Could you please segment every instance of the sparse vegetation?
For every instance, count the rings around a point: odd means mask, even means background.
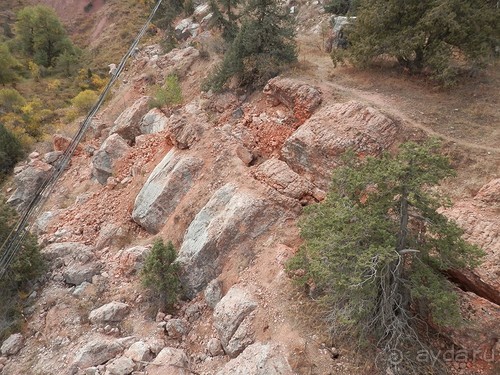
[[[72,104],[76,109],[79,114],[83,114],[88,112],[93,106],[96,102],[98,98],[97,92],[88,89],[79,93],[76,97],[72,99]]]
[[[157,107],[158,108],[169,105],[176,105],[182,103],[182,91],[178,79],[177,75],[173,74],[166,77],[164,86],[157,89],[154,96],[149,103],[151,108]]]
[[[473,71],[483,67],[492,56],[499,42],[500,29],[497,21],[500,15],[500,10],[494,2],[483,0],[453,0],[427,1],[415,0],[402,2],[395,0],[377,0],[373,1],[361,1],[357,9],[357,18],[352,27],[346,30],[350,46],[347,55],[348,60],[361,67],[369,65],[376,59],[383,56],[395,58],[400,66],[412,73],[428,73],[436,80],[445,85],[454,84],[461,71]],[[339,59],[334,50],[334,61]]]
[[[422,366],[416,360],[417,351],[426,348],[419,334],[419,322],[428,321],[447,326],[460,324],[461,320],[456,296],[442,272],[451,268],[475,267],[479,262],[483,252],[462,239],[463,230],[437,211],[447,201],[435,189],[435,184],[454,173],[447,158],[439,154],[438,142],[430,141],[422,145],[404,143],[396,157],[386,153],[379,158],[368,157],[363,161],[357,160],[353,154],[346,158],[346,165],[334,171],[330,190],[324,202],[306,208],[305,215],[300,224],[301,235],[305,242],[299,252],[288,264],[288,269],[298,282],[309,286],[311,294],[320,297],[328,311],[327,319],[334,338],[348,340],[354,338],[360,346],[365,348],[374,342],[378,350],[377,360],[382,372],[427,374],[439,371]],[[402,362],[391,362],[390,356],[395,350],[402,353]]]
[[[154,297],[158,299],[160,310],[171,310],[178,298],[181,289],[181,285],[179,279],[179,265],[175,262],[177,255],[172,242],[169,242],[165,245],[162,239],[158,239],[154,244],[150,252],[145,261],[144,266],[141,272],[141,278],[143,285],[151,291]]]

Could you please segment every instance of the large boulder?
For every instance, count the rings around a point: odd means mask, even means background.
[[[100,365],[115,357],[117,354],[121,353],[124,348],[121,342],[98,337],[93,339],[83,347],[77,351],[73,365],[74,367],[83,369],[88,367]]]
[[[126,155],[130,150],[130,148],[125,140],[119,134],[113,134],[105,140],[98,151],[94,155],[92,162],[92,175],[96,178],[98,182],[104,185],[107,183],[108,178],[112,176],[114,170],[115,162]]]
[[[141,118],[149,111],[149,103],[150,97],[144,96],[137,100],[129,107],[123,111],[115,121],[113,126],[110,131],[110,134],[117,134],[126,140],[131,142],[135,142],[135,137],[141,134],[140,127]]]
[[[66,136],[59,134],[53,134],[53,140],[52,138],[54,151],[64,153],[72,141],[72,139]],[[82,153],[82,149],[81,145],[78,145],[75,150],[74,155],[79,155]]]
[[[395,122],[377,110],[357,102],[352,101],[347,103],[339,103],[322,107],[287,139],[282,150],[282,157],[292,169],[310,179],[314,184],[322,189],[327,189],[332,169],[341,164],[341,156],[346,150],[351,149],[361,155],[376,155],[391,146],[395,140],[399,128]]]
[[[153,108],[142,118],[139,125],[140,133],[143,134],[152,134],[160,132],[164,130],[167,126],[168,118],[161,110],[157,108]]]
[[[196,180],[203,165],[203,161],[200,159],[184,155],[175,150],[171,150],[164,158],[160,164],[155,168],[136,198],[132,215],[133,220],[151,233],[158,233],[177,206]]]
[[[118,322],[122,320],[126,317],[130,310],[129,306],[126,304],[121,302],[113,301],[98,308],[91,311],[89,315],[89,321],[94,324],[101,323]]]
[[[292,375],[294,374],[282,350],[278,345],[271,343],[266,344],[256,343],[249,346],[236,358],[228,362],[221,370],[217,372],[217,375]]]
[[[232,184],[227,184],[214,193],[210,200],[196,216],[187,229],[178,257],[182,270],[182,281],[188,296],[193,297],[207,285],[209,281],[217,277],[221,269],[221,260],[229,249],[233,251],[244,247],[249,253],[257,237],[270,228],[280,215],[279,209],[271,205],[268,200],[257,197],[251,193],[238,188]]]
[[[169,119],[167,126],[168,135],[173,145],[180,149],[186,149],[191,147],[194,143],[200,139],[205,129],[209,126],[206,113],[202,110],[198,101],[194,101],[184,106],[180,111],[174,113]]]
[[[186,76],[192,66],[199,58],[200,54],[199,50],[191,46],[183,48],[176,48],[166,54],[155,59],[151,59],[147,62],[149,66],[155,68],[161,68],[161,84],[163,84],[165,77],[171,74],[176,74],[180,79]],[[189,36],[191,33],[193,23],[184,20],[179,23],[183,24],[180,30]],[[195,23],[194,26],[199,25]]]
[[[135,365],[133,361],[130,358],[122,356],[122,357],[117,358],[106,365],[106,371],[105,375],[129,375],[134,371]]]
[[[8,199],[8,203],[15,207],[17,211],[22,212],[27,209],[29,205],[44,182],[49,179],[53,172],[53,167],[50,165],[39,160],[33,160],[30,164],[14,177],[14,184],[16,188],[12,196]]]
[[[300,122],[302,122],[309,118],[316,109],[322,102],[322,92],[317,88],[297,80],[289,78],[275,77],[269,81],[264,88],[264,93],[281,103],[293,111],[295,118]]]
[[[319,189],[312,183],[308,180],[295,172],[284,162],[275,158],[271,158],[259,165],[253,172],[254,177],[258,180],[270,186],[282,194],[295,199],[300,200],[304,199],[308,200],[312,198],[317,201],[323,200],[325,196],[325,192]]]
[[[24,339],[22,335],[18,333],[9,336],[2,344],[0,351],[3,356],[9,356],[17,354],[22,348],[24,344]]]
[[[52,261],[59,258],[68,259],[73,259],[78,258],[83,259],[82,257],[90,259],[93,257],[93,248],[84,244],[76,242],[61,242],[59,243],[52,243],[41,249],[41,252],[48,261]]]
[[[79,262],[73,262],[63,271],[63,278],[66,283],[72,285],[79,285],[85,282],[91,283],[93,276],[100,274],[101,267],[99,264],[95,263],[82,264]]]
[[[188,375],[192,372],[189,371],[189,362],[188,358],[183,350],[169,347],[165,347],[161,351],[151,364],[146,367],[146,371],[148,375]]]
[[[252,332],[249,332],[250,324],[243,324],[246,318],[256,309],[258,305],[252,297],[249,292],[239,286],[233,286],[217,305],[214,311],[214,325],[219,335],[223,348],[229,356],[234,357],[240,353],[247,345],[253,341]]]
[[[142,341],[138,341],[133,344],[125,351],[124,356],[129,358],[136,362],[140,362],[151,361],[153,354],[151,351],[150,346],[146,343]]]

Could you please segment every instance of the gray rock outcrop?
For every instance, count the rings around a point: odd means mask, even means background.
[[[320,109],[287,139],[282,150],[282,157],[293,170],[309,179],[317,186],[322,189],[326,189],[330,179],[331,171],[341,163],[341,156],[346,150],[351,149],[362,155],[376,155],[387,149],[395,141],[399,128],[395,122],[375,109],[352,101],[347,103],[334,104]]]
[[[122,320],[126,317],[130,310],[129,306],[126,304],[121,302],[113,301],[98,308],[90,312],[89,317],[90,322],[94,324],[103,323],[114,322],[118,322]]]
[[[110,131],[110,134],[117,134],[127,141],[134,142],[136,136],[141,135],[140,126],[141,120],[148,111],[149,109],[149,103],[150,97],[144,96],[137,100],[129,107],[123,111],[115,121],[113,126]]]
[[[39,160],[33,160],[30,164],[14,177],[14,186],[17,188],[9,198],[7,202],[16,208],[17,211],[21,212],[27,209],[30,203],[33,199],[38,190],[46,180],[50,177],[53,172],[53,167],[50,165]]]
[[[106,365],[106,370],[105,375],[127,375],[131,374],[134,370],[135,366],[134,362],[129,358],[122,356],[112,361]]]
[[[292,375],[294,374],[282,350],[278,345],[271,343],[266,344],[256,343],[249,346],[236,358],[228,362],[216,375]]]
[[[257,304],[248,291],[236,285],[232,287],[217,305],[214,311],[214,325],[219,335],[223,347],[225,351],[229,356],[234,357],[238,355],[244,348],[253,342],[253,338],[251,326],[251,319],[250,314],[257,308]]]
[[[24,339],[22,335],[18,333],[9,336],[2,344],[0,351],[3,356],[9,356],[17,354],[22,348],[24,344]]]
[[[183,155],[175,150],[171,150],[157,167],[153,171],[136,198],[134,208],[132,215],[133,220],[151,233],[158,233],[170,215],[175,209],[180,201],[189,190],[195,181],[204,162],[200,159]]]
[[[188,358],[183,350],[169,347],[165,347],[161,351],[151,364],[146,367],[146,371],[148,375],[189,375],[190,373],[187,369],[189,365]]]
[[[222,297],[222,284],[220,280],[216,279],[214,279],[209,283],[205,289],[204,294],[205,300],[208,305],[209,306],[213,309],[221,299]]]
[[[168,118],[161,110],[157,108],[153,108],[141,119],[139,127],[141,134],[152,134],[160,132],[164,130],[167,126]]]
[[[113,358],[118,354],[122,352],[123,348],[122,344],[118,341],[114,341],[103,338],[94,338],[78,351],[75,356],[74,367],[83,369],[88,367],[101,365]]]
[[[92,161],[92,174],[98,181],[100,183],[104,185],[107,183],[108,178],[112,176],[114,169],[115,161],[123,157],[129,152],[130,148],[125,140],[119,134],[113,134],[104,141],[99,150],[95,152]]]
[[[184,286],[188,296],[193,297],[207,285],[209,281],[217,277],[220,272],[221,260],[229,248],[233,251],[244,246],[249,252],[258,236],[270,228],[279,216],[279,209],[273,206],[265,199],[256,197],[251,193],[238,189],[234,184],[227,184],[216,191],[209,201],[195,217],[186,231],[183,242],[178,255],[178,260],[183,271],[181,277]]]
[[[69,265],[63,273],[64,280],[67,284],[74,285],[79,285],[84,282],[91,282],[94,275],[98,275],[101,269],[100,265],[95,263],[82,264],[78,262],[74,262]]]

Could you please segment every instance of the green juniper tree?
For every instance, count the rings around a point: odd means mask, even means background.
[[[2,182],[3,178],[11,172],[17,162],[21,160],[25,153],[20,141],[16,138],[17,137],[13,134],[0,123],[0,183]]]
[[[57,60],[58,56],[65,52],[75,53],[74,48],[68,37],[64,28],[53,9],[42,5],[24,7],[17,15],[17,20],[15,24],[16,34],[19,45],[23,52],[32,58],[36,64],[46,67],[54,66]]]
[[[378,158],[369,157],[359,162],[352,156],[346,160],[346,165],[334,171],[330,190],[324,202],[306,208],[300,227],[304,245],[288,266],[291,273],[297,275],[300,282],[314,286],[314,294],[321,296],[328,309],[328,319],[334,337],[356,337],[361,345],[375,341],[379,350],[378,361],[395,374],[416,373],[432,373],[415,361],[416,353],[421,348],[416,322],[430,320],[439,325],[448,325],[460,322],[457,298],[442,272],[450,269],[476,266],[483,252],[462,239],[463,230],[437,211],[446,202],[434,187],[440,180],[453,174],[448,159],[438,153],[438,143],[433,141],[422,145],[408,143],[401,145],[399,154],[392,156],[387,153]],[[391,362],[390,354],[395,350],[401,351],[403,358],[401,363]]]
[[[240,28],[226,54],[222,63],[216,67],[203,86],[204,90],[220,91],[224,89],[227,82],[231,77],[237,77],[240,86],[258,87],[264,85],[268,80],[282,71],[286,65],[297,60],[297,56],[293,18],[279,6],[276,0],[249,0],[244,12],[245,16]]]
[[[491,1],[485,0],[360,0],[356,14],[357,18],[351,28],[347,30],[350,47],[348,51],[334,51],[332,58],[337,61],[347,54],[347,58],[358,66],[366,66],[376,58],[382,56],[390,56],[396,58],[400,65],[411,72],[428,72],[436,79],[445,84],[452,84],[456,79],[460,65],[472,69],[481,68],[492,54],[500,39],[500,27],[498,22],[500,11]]]
[[[212,14],[212,19],[211,23],[217,28],[222,29],[222,35],[225,41],[230,42],[234,39],[239,29],[238,24],[238,20],[240,15],[236,13],[236,8],[241,2],[241,0],[211,0],[209,3]]]
[[[161,310],[170,310],[176,302],[180,292],[181,288],[179,277],[179,265],[175,262],[177,255],[174,247],[170,240],[165,246],[164,241],[160,239],[155,242],[151,251],[145,261],[144,266],[141,272],[141,277],[143,285],[149,289],[159,300],[159,306]]]

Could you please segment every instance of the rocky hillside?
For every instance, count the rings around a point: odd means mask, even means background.
[[[362,155],[377,155],[408,139],[421,139],[437,132],[426,123],[429,118],[411,119],[405,108],[392,105],[392,96],[363,88],[366,82],[350,86],[335,78],[327,55],[308,51],[315,48],[310,40],[319,40],[324,17],[320,4],[309,4],[298,11],[311,16],[303,24],[301,65],[295,70],[269,81],[263,91],[249,95],[200,93],[198,86],[213,62],[191,45],[208,40],[211,32],[203,31],[166,55],[157,44],[145,46],[135,56],[113,96],[94,123],[35,225],[50,270],[28,298],[31,303],[24,311],[26,323],[22,332],[7,339],[1,346],[0,371],[2,375],[39,374],[134,375],[149,374],[259,375],[278,374],[374,374],[373,366],[359,361],[351,351],[328,337],[314,305],[296,290],[283,270],[285,262],[301,244],[296,224],[303,207],[324,199],[331,169],[339,165],[342,153],[350,147]],[[473,272],[457,271],[449,275],[461,296],[462,308],[471,325],[441,333],[440,343],[468,355],[454,357],[448,362],[451,372],[466,374],[493,374],[497,369],[490,353],[498,353],[499,324],[500,190],[498,168],[494,175],[483,175],[482,188],[471,195],[461,195],[445,213],[463,225],[469,240],[483,247],[487,254],[485,264]],[[156,307],[140,284],[138,273],[155,237],[172,240],[178,251],[187,300],[178,303],[176,315],[166,315]],[[55,134],[51,153],[32,153],[29,160],[16,168],[14,180],[7,190],[11,203],[22,208],[70,141]],[[154,84],[161,84],[172,71],[179,75],[185,102],[173,108],[149,108],[148,101]],[[497,143],[486,150],[471,145],[447,143],[446,148],[451,155],[468,155],[469,165],[482,161],[493,170],[500,157]]]

